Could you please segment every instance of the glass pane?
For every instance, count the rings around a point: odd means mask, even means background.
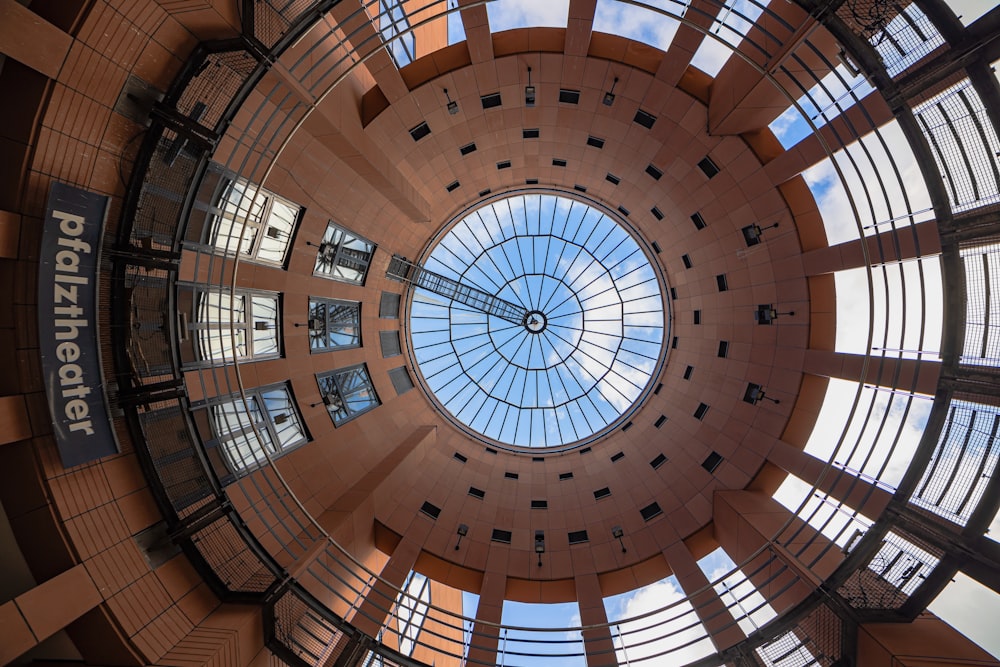
[[[298,208],[276,197],[272,197],[272,205],[270,213],[257,255],[257,259],[278,264],[283,264],[287,252],[298,212]]]
[[[287,387],[282,386],[273,389],[262,391],[260,395],[277,437],[279,446],[283,448],[289,447],[302,442],[306,439],[299,417]]]
[[[256,295],[252,297],[253,343],[252,356],[257,357],[269,355],[275,355],[279,354],[278,339],[278,297]]]

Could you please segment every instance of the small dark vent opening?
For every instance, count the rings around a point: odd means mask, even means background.
[[[650,164],[646,167],[645,172],[655,180],[659,180],[662,176],[663,172],[652,164]]]
[[[661,210],[657,207],[653,207],[651,210],[651,214],[658,220],[664,220],[664,215]]]
[[[535,178],[530,178],[525,180],[526,185],[537,185],[539,181]]]
[[[721,358],[726,358],[728,355],[729,345],[728,341],[720,341],[717,355]]]
[[[693,322],[696,326],[701,324],[701,311],[699,310],[694,310],[693,313]]]
[[[554,158],[552,161],[552,165],[558,167],[566,167],[568,162],[564,159],[562,159]]]
[[[653,469],[657,469],[661,466],[668,460],[666,456],[662,453],[660,453],[649,463]]]
[[[498,170],[507,169],[511,167],[511,161],[506,160],[495,163]]]
[[[639,510],[644,521],[649,521],[663,513],[660,507],[656,501]]]
[[[580,91],[565,89],[560,89],[559,96],[559,103],[575,104],[579,104]]]
[[[694,417],[697,419],[702,420],[709,409],[708,405],[704,403],[700,403],[698,407],[694,413]]]
[[[478,488],[469,486],[468,495],[478,499],[484,499],[485,495],[485,491]]]
[[[678,345],[679,339],[676,335],[672,339],[671,348],[673,349],[677,349]]]
[[[632,428],[634,422],[630,421],[623,425],[623,426],[621,430],[624,431],[622,432],[627,431]]]
[[[418,141],[431,133],[430,129],[426,122],[423,122],[409,130],[409,132],[414,141]]]
[[[573,473],[571,472],[565,472],[567,473],[563,473],[559,474],[559,480],[561,481],[568,480],[573,478]]]
[[[658,383],[653,392],[654,395],[658,395],[662,389],[663,388],[663,384],[662,383]]]
[[[688,380],[690,380],[693,371],[693,367],[689,365],[686,368],[683,375],[683,379]]]
[[[656,121],[656,116],[653,115],[639,108],[636,113],[634,118],[634,122],[648,129],[652,128]]]
[[[625,457],[624,452],[620,451],[610,457],[611,462],[616,462],[620,460]]]
[[[452,192],[460,187],[460,181],[456,180],[446,186],[446,190],[449,192]]]
[[[491,541],[497,542],[499,543],[510,544],[512,539],[512,535],[511,531],[504,530],[498,529],[493,529],[491,537]]]
[[[667,421],[667,417],[664,415],[660,415],[654,423],[655,428],[661,428],[666,421]]]
[[[611,495],[611,491],[608,487],[604,487],[596,490],[593,493],[595,500],[599,500],[607,497]]]
[[[464,156],[476,151],[478,146],[473,142],[460,147],[460,152],[462,156]]]
[[[516,480],[519,479],[519,474],[514,472],[508,472],[510,471],[506,472],[505,473],[505,478],[510,479]]]
[[[707,225],[703,217],[700,212],[696,212],[690,216],[693,223],[696,229],[700,230],[704,229]]]
[[[380,331],[379,336],[382,355],[385,358],[401,355],[401,349],[399,331],[394,330],[388,331]]]
[[[537,128],[533,128],[529,129],[524,129],[521,136],[525,139],[532,139],[539,138],[540,134],[540,130]]]
[[[491,193],[491,189],[487,188],[479,192],[478,195],[481,197],[485,196]]]
[[[388,374],[391,382],[397,394],[400,395],[414,388],[414,385],[405,366],[389,370]]]
[[[578,184],[574,184],[574,189],[578,191],[583,193],[587,192],[587,188],[585,186]]]
[[[489,454],[496,455],[498,454],[498,450],[495,449],[490,447],[485,447],[485,451]]]
[[[619,205],[618,207],[618,211],[627,217],[630,215],[630,211],[623,206]]]
[[[712,178],[720,172],[719,168],[709,156],[705,156],[697,165],[710,180]]]
[[[440,514],[441,509],[437,507],[429,502],[425,501],[422,505],[420,509],[421,512],[432,519],[436,520]]]
[[[568,533],[568,540],[570,545],[585,543],[589,541],[588,534],[586,530],[581,530],[579,531],[572,531]]]
[[[605,144],[605,140],[603,139],[592,136],[588,136],[587,145],[595,148],[602,149]]]
[[[606,176],[606,180],[611,183],[615,185],[619,184],[621,179],[613,174],[609,173]]]
[[[708,455],[708,456],[702,464],[703,468],[710,473],[712,473],[716,470],[723,460],[723,456],[714,451]]]
[[[531,500],[530,505],[531,509],[548,509],[547,500]]]
[[[461,462],[462,463],[466,463],[468,459],[466,459],[468,458],[460,453],[456,452],[453,454],[453,458]]]
[[[502,101],[500,93],[495,93],[481,96],[482,107],[484,110],[501,106],[502,105]]]
[[[728,282],[725,274],[720,274],[716,276],[718,291],[720,292],[724,292],[728,290]]]
[[[683,265],[687,269],[693,268],[692,267],[692,262],[689,256],[690,255],[685,254],[681,257]]]
[[[385,319],[398,319],[399,315],[400,301],[400,295],[389,292],[382,292],[381,295],[379,310],[379,317]]]

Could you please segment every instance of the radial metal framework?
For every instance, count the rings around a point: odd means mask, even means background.
[[[504,446],[540,448],[583,444],[621,421],[645,393],[663,360],[665,334],[668,329],[660,275],[634,236],[616,218],[589,203],[550,191],[497,196],[465,213],[442,233],[424,257],[425,271],[457,287],[455,293],[419,278],[409,303],[410,350],[429,395],[462,427]],[[493,298],[481,302],[463,297],[462,292],[489,295],[516,312],[513,318],[495,308]]]

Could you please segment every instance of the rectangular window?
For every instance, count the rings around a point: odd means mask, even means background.
[[[365,364],[333,371],[317,376],[320,393],[334,424],[338,426],[380,405]]]
[[[214,440],[205,444],[209,447],[217,447],[223,451],[228,466],[233,473],[238,475],[266,462],[265,452],[273,458],[308,440],[293,398],[287,385],[282,384],[247,390],[246,401],[239,397],[227,397],[209,406],[208,411]]]
[[[179,284],[177,294],[182,363],[188,366],[211,362],[231,363],[238,359],[263,359],[279,357],[281,352],[279,327],[280,317],[280,299],[278,293],[241,290],[231,293],[228,288],[209,289]]]
[[[361,346],[360,303],[356,302],[312,297],[309,300],[309,319],[308,323],[310,348],[310,352],[325,352],[338,349],[352,348]]]
[[[242,259],[284,267],[296,227],[301,217],[302,207],[242,178],[224,176],[219,179],[217,193],[208,209],[208,238],[206,242],[217,250],[230,255],[239,255]]]
[[[320,244],[314,268],[314,275],[355,284],[363,285],[376,247],[373,243],[337,225],[331,221],[328,225]]]

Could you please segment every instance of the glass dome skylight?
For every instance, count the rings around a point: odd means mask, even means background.
[[[617,425],[646,392],[662,358],[666,324],[661,275],[624,222],[592,203],[553,193],[532,192],[495,198],[465,212],[442,233],[422,262],[423,268],[448,279],[452,295],[418,286],[413,290],[409,313],[411,347],[424,388],[454,421],[468,432],[504,446],[540,448],[581,444]],[[453,294],[466,289],[470,294],[497,297],[489,307],[476,307],[477,299]]]

